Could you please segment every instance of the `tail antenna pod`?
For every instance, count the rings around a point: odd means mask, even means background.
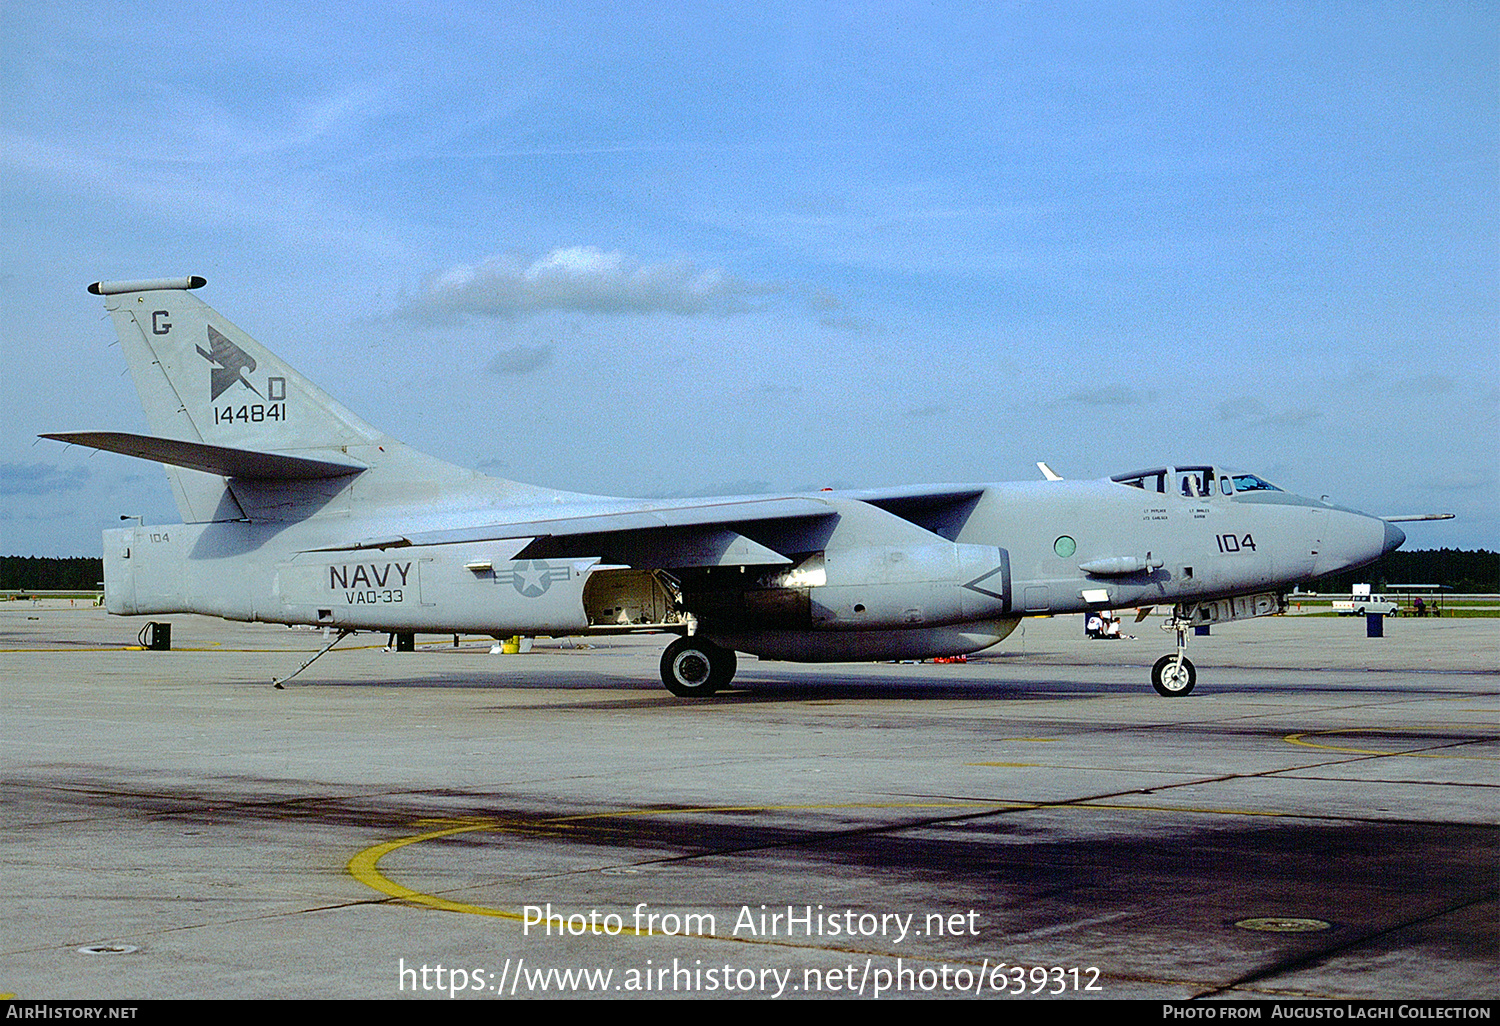
[[[88,292],[100,296],[135,292],[197,289],[206,285],[206,278],[199,276],[185,276],[187,277],[128,281],[95,282],[88,286]]]

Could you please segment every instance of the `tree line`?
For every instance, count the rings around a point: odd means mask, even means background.
[[[1353,583],[1370,583],[1376,592],[1409,584],[1435,584],[1457,593],[1500,593],[1500,553],[1483,550],[1443,549],[1436,550],[1396,551],[1367,566],[1323,576],[1303,587],[1305,591],[1350,593]]]
[[[0,556],[0,591],[93,591],[98,589],[103,578],[103,562],[101,558],[86,557],[64,558]]]

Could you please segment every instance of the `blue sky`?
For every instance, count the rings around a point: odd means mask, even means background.
[[[479,4],[435,11],[406,5],[13,4],[0,8],[0,300],[0,552],[90,555],[121,513],[176,520],[163,474],[149,463],[33,440],[43,430],[145,428],[102,304],[82,290],[92,280],[204,274],[201,297],[365,417],[415,446],[498,475],[578,491],[649,496],[1036,477],[1040,458],[1068,477],[1093,477],[1159,463],[1221,461],[1370,512],[1457,511],[1453,524],[1412,525],[1408,547],[1500,547],[1500,11],[1494,4]]]

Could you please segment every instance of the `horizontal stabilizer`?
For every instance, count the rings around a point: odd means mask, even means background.
[[[40,437],[81,445],[226,477],[267,480],[301,480],[335,478],[357,474],[367,469],[364,465],[241,449],[146,435],[120,432],[62,432],[45,434]]]

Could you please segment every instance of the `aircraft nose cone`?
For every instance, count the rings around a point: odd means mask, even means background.
[[[1384,525],[1384,538],[1382,555],[1390,553],[1401,546],[1406,539],[1405,532],[1387,521]]]

